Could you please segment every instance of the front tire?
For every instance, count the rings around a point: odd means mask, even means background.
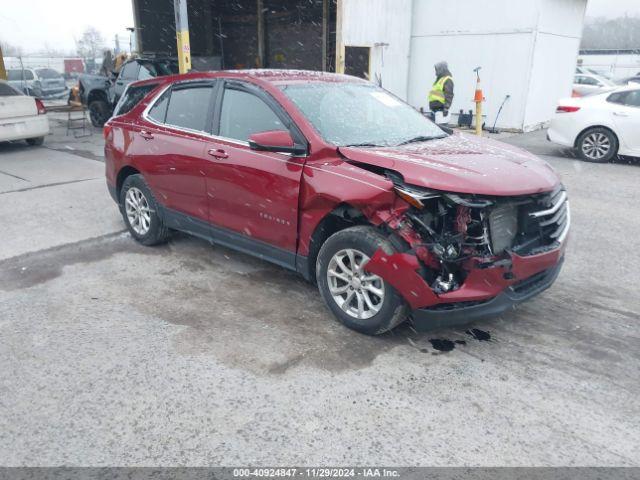
[[[109,106],[107,102],[103,100],[94,100],[88,105],[90,119],[93,126],[100,128],[102,128],[107,121],[111,115],[111,111]]]
[[[148,246],[156,245],[165,242],[169,235],[169,230],[165,225],[158,211],[158,204],[150,189],[141,175],[137,174],[127,177],[124,182],[120,194],[120,202],[122,215],[125,223],[132,237],[141,244]]]
[[[597,163],[606,163],[612,160],[617,154],[619,146],[617,138],[611,130],[599,127],[589,129],[580,135],[576,143],[578,154],[582,160]]]
[[[325,242],[319,252],[316,267],[316,278],[322,298],[334,315],[347,327],[367,335],[376,335],[389,331],[407,319],[409,311],[407,304],[394,288],[380,277],[366,272],[366,264],[379,248],[389,255],[396,252],[391,243],[372,227],[356,226],[335,233]]]

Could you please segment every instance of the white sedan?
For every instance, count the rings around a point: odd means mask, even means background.
[[[26,140],[29,145],[41,145],[49,131],[49,125],[45,107],[39,99],[25,95],[10,85],[5,80],[0,80],[0,141]]]
[[[592,162],[608,162],[617,155],[623,155],[640,157],[640,85],[631,85],[607,92],[578,98],[569,98],[561,100],[549,127],[547,137],[551,142],[576,149],[581,159]]]

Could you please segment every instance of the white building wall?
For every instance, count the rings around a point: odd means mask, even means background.
[[[553,116],[558,99],[571,96],[575,68],[581,37],[586,7],[586,0],[537,0],[539,8],[537,29],[533,32],[533,55],[522,130],[532,130],[540,127]]]
[[[497,125],[502,128],[529,130],[550,119],[558,99],[569,94],[587,0],[534,0],[530,1],[496,0],[485,2],[474,0],[458,0],[447,2],[440,0],[413,0],[411,51],[408,80],[407,99],[414,106],[428,108],[427,95],[435,79],[434,64],[442,60],[447,60],[455,80],[455,96],[452,111],[474,109],[473,96],[475,88],[474,67],[482,66],[481,77],[486,100],[484,107],[487,125],[493,125],[501,103],[509,95]]]
[[[407,99],[407,77],[409,69],[410,36],[411,28],[412,0],[342,0],[339,4],[342,26],[341,45],[346,46],[365,46],[371,48],[370,69],[372,82],[381,77],[383,87],[403,99]]]

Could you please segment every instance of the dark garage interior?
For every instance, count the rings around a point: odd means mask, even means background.
[[[188,14],[190,41],[193,68],[197,70],[218,69],[268,68],[292,68],[329,71],[335,71],[336,39],[336,0],[189,0],[188,5]],[[133,0],[133,5],[139,53],[176,56],[175,21],[172,0]]]

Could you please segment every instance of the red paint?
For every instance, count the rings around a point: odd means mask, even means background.
[[[105,149],[107,183],[115,189],[118,173],[126,166],[141,172],[161,203],[165,206],[303,256],[310,254],[310,241],[320,222],[336,208],[345,204],[360,210],[372,225],[386,224],[410,245],[414,252],[388,256],[379,250],[366,268],[393,285],[413,308],[459,301],[480,300],[493,297],[509,286],[558,263],[565,247],[543,254],[525,257],[510,254],[511,267],[478,268],[479,259],[471,259],[466,263],[469,273],[461,288],[438,296],[417,272],[421,262],[429,268],[439,264],[416,233],[401,220],[409,205],[395,194],[391,181],[358,165],[363,164],[395,170],[401,174],[407,183],[443,191],[498,196],[524,195],[551,191],[560,183],[557,175],[546,163],[528,152],[494,141],[456,133],[444,139],[398,147],[378,148],[338,148],[324,141],[311,125],[279,88],[283,84],[301,82],[362,82],[352,77],[307,72],[260,71],[199,73],[156,78],[137,84],[162,82],[157,88],[127,114],[110,120],[105,128],[107,134]],[[206,78],[227,78],[252,84],[266,91],[284,108],[308,142],[309,153],[306,157],[252,150],[249,145],[203,134],[185,132],[151,123],[140,115],[168,83]],[[271,131],[253,135],[252,140],[259,144],[288,146],[294,145],[288,132]],[[458,231],[465,231],[469,219],[467,210],[460,209],[457,220]]]
[[[249,140],[250,142],[254,142],[258,145],[270,147],[276,147],[281,146],[290,147],[294,147],[294,142],[289,132],[282,130],[275,130],[273,131],[261,132],[250,135]]]

